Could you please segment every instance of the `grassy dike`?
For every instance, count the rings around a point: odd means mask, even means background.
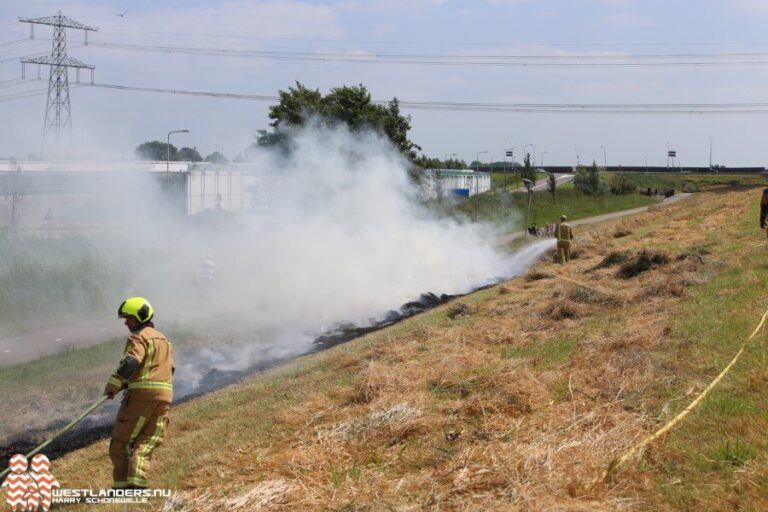
[[[740,360],[700,407],[669,435],[662,446],[638,466],[652,475],[652,489],[660,494],[660,502],[676,510],[714,511],[719,510],[768,510],[768,440],[764,434],[768,429],[768,399],[765,392],[768,381],[768,350],[764,328],[748,345]],[[765,289],[768,282],[767,239],[757,228],[759,190],[738,201],[743,212],[718,218],[701,216],[694,219],[698,229],[705,231],[713,249],[724,263],[712,280],[694,291],[689,301],[679,306],[671,330],[671,341],[677,348],[668,355],[681,362],[689,389],[676,397],[681,405],[691,400],[687,391],[698,392],[724,368],[740,348],[768,308]]]
[[[534,191],[530,215],[530,223],[540,226],[558,222],[560,215],[564,214],[573,220],[655,204],[658,200],[640,194],[588,196],[575,189],[569,188],[558,189],[554,198],[548,191]],[[471,197],[453,206],[457,211],[471,219],[495,222],[512,230],[524,228],[528,200],[526,193],[515,193],[497,192],[490,194],[484,194]]]
[[[763,297],[768,275],[765,234],[754,228],[758,191],[705,194],[636,216],[582,230],[577,240],[581,256],[565,267],[543,262],[527,276],[512,280],[323,353],[304,358],[173,409],[171,434],[153,464],[153,485],[178,489],[169,510],[247,509],[258,504],[286,510],[348,509],[593,510],[764,510],[768,501],[764,432],[768,426],[763,394],[768,375],[761,336],[711,396],[671,434],[610,475],[609,482],[595,480],[616,458],[673,417],[722,369],[768,306]],[[110,478],[105,441],[55,461],[53,470],[65,486],[107,487]],[[636,273],[643,249],[658,256],[659,265],[628,278],[618,278],[617,260]],[[554,271],[584,285],[553,278]]]

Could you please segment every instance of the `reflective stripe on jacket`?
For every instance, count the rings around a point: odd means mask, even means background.
[[[144,400],[154,400],[171,402],[173,395],[173,386],[172,381],[174,368],[172,343],[161,333],[149,325],[139,331],[131,334],[128,338],[120,365],[129,357],[136,359],[139,363],[139,367],[126,379],[115,373],[108,379],[108,388],[113,389],[115,393],[126,387],[129,395]]]

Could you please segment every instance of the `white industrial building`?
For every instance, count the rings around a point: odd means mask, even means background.
[[[223,166],[209,163],[140,161],[30,161],[0,160],[0,227],[14,225],[23,229],[70,229],[74,227],[114,226],[125,222],[131,214],[131,203],[135,201],[135,194],[157,194],[157,201],[171,210],[188,215],[194,215],[206,210],[241,211],[249,208],[256,176],[248,171],[248,166],[235,164]]]
[[[491,187],[491,174],[484,172],[476,172],[470,169],[463,170],[447,169],[432,169],[433,180],[429,184],[429,195],[434,196],[442,195],[444,197],[468,197],[489,191]]]

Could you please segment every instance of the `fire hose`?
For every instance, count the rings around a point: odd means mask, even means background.
[[[27,460],[28,459],[38,453],[56,439],[68,431],[85,418],[92,413],[109,398],[105,395],[96,401],[84,412],[74,420],[65,426],[48,439],[28,453],[26,455]],[[10,466],[0,473],[0,481],[10,472]]]

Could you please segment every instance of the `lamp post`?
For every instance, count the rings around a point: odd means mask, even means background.
[[[170,135],[174,133],[189,133],[189,129],[184,129],[180,130],[173,130],[169,132],[168,131],[167,142],[167,147],[166,170],[167,174],[166,175],[168,179],[169,174],[169,170],[170,148]]]
[[[531,205],[532,203],[533,183],[531,180],[524,178],[523,181],[526,187],[528,195],[528,204],[526,216],[526,222],[525,229],[526,237],[528,236],[528,232],[530,213]]]
[[[523,147],[523,153],[524,159],[528,154],[526,148],[529,146],[535,146],[532,144],[525,144]]]
[[[575,153],[576,151],[577,161],[577,168],[581,167],[580,166],[580,153],[584,150],[580,148],[578,149],[574,149]]]
[[[500,155],[492,155],[490,159],[491,168],[491,172],[493,172],[495,170],[495,166],[494,164],[495,162],[499,156]]]
[[[485,150],[483,151],[481,151],[477,152],[476,158],[477,164],[477,172],[479,172],[480,164],[480,159],[479,161],[480,154],[486,154],[489,152]]]
[[[607,157],[606,150],[605,146],[601,146],[604,156],[604,166],[607,172]]]

